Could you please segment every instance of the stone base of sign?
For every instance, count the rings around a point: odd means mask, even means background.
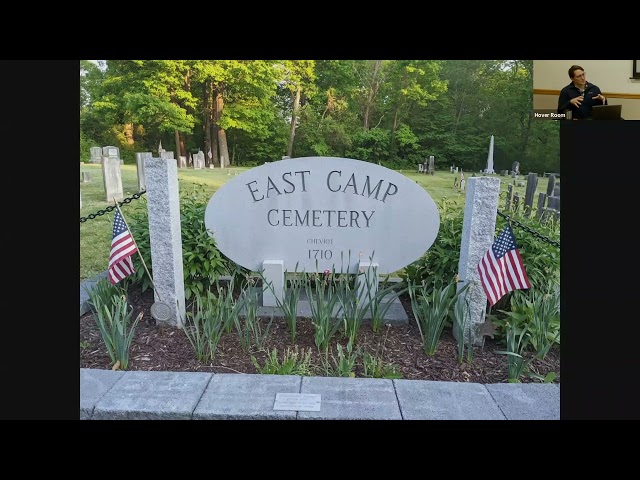
[[[399,298],[395,295],[389,294],[388,297],[391,304],[386,311],[383,324],[400,325],[404,325],[408,324],[408,316]],[[258,316],[281,318],[284,317],[283,310],[275,306],[265,306],[263,302],[263,295],[260,288],[257,288],[258,292],[258,305],[263,305],[258,307],[257,312]],[[299,299],[297,313],[297,318],[311,318],[311,310],[310,303],[305,291],[301,290]],[[370,323],[371,319],[371,315],[368,311],[364,318],[364,322]],[[336,318],[340,307],[337,305],[334,309],[334,318]],[[381,305],[381,309],[386,307],[386,302]]]
[[[375,262],[365,261],[359,261],[358,271],[363,274],[361,278],[359,278],[358,291],[358,297],[365,301],[370,298],[374,298],[378,290],[378,280],[377,282],[379,264]]]
[[[266,281],[272,284],[273,289],[267,289],[263,295],[261,305],[268,307],[277,307],[277,299],[282,303],[285,283],[284,270],[284,262],[281,260],[265,260],[263,263],[263,274]]]

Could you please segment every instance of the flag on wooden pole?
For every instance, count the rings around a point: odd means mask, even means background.
[[[514,290],[521,290],[531,288],[529,280],[511,228],[509,223],[500,234],[481,260],[477,267],[482,285],[491,307],[506,294]]]
[[[119,209],[117,209],[114,217],[113,232],[109,262],[108,275],[111,283],[115,284],[129,275],[135,272],[132,259],[132,255],[139,251],[128,228],[121,214]]]

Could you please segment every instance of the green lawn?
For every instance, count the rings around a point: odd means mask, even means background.
[[[80,223],[80,281],[107,270],[113,222],[113,211]],[[80,189],[82,200],[81,219],[115,204],[106,201],[103,183],[101,164],[86,164],[80,163]],[[248,170],[248,168],[210,169],[195,170],[190,168],[178,169],[179,189],[188,191],[199,186],[211,195],[222,185],[234,176]],[[400,172],[415,181],[425,189],[437,204],[443,198],[457,199],[463,209],[465,193],[453,187],[455,174],[445,171],[436,171],[436,175],[426,175],[413,170],[401,170]],[[138,192],[137,170],[135,165],[121,165],[124,198],[128,198]],[[537,192],[546,192],[548,179],[539,177],[537,190],[534,200],[534,208],[537,202]],[[501,181],[501,192],[506,192],[508,184],[513,184],[513,179],[506,177],[499,177]],[[523,201],[526,188],[516,186],[515,190]],[[82,172],[87,172],[91,179],[88,183],[82,182]],[[121,208],[125,217],[131,204],[124,204]],[[502,198],[498,206],[501,211],[505,208]],[[465,172],[465,178],[470,179],[473,172]]]

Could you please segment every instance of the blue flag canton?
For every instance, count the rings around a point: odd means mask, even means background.
[[[508,251],[512,250],[517,249],[517,245],[511,228],[507,226],[501,233],[496,240],[492,246],[494,256],[498,259],[504,256]]]
[[[114,238],[121,234],[127,230],[126,225],[122,217],[119,212],[120,211],[116,211],[113,227],[113,236]]]

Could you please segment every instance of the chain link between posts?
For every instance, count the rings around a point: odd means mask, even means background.
[[[115,205],[107,207],[103,210],[100,210],[94,214],[90,214],[86,217],[80,217],[80,224],[90,219],[92,219],[110,212],[116,209]],[[121,206],[125,204],[131,203],[132,200],[141,198],[141,196],[145,194],[146,190],[141,191],[141,192],[134,194],[130,197],[126,198],[120,202],[118,202],[118,205]]]
[[[533,230],[527,226],[523,224],[503,213],[498,210],[497,214],[518,227],[523,229],[533,235],[534,237],[544,241],[560,249],[560,243],[545,236]]]

